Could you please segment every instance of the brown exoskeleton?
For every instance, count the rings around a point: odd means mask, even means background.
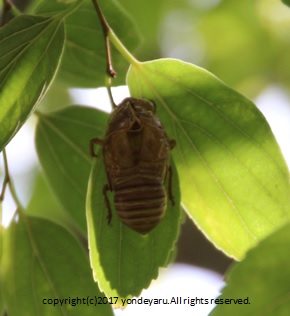
[[[164,215],[166,208],[166,195],[164,186],[167,173],[169,174],[168,189],[168,197],[174,205],[174,200],[172,192],[172,173],[170,165],[170,152],[175,145],[175,140],[170,140],[155,113],[156,109],[155,104],[147,100],[139,99],[130,97],[123,100],[113,111],[109,120],[107,131],[104,139],[95,138],[90,141],[90,148],[92,156],[96,156],[94,149],[95,144],[103,146],[103,158],[107,176],[107,183],[103,189],[103,193],[108,213],[108,223],[110,223],[112,217],[112,213],[109,201],[107,195],[107,190],[114,191],[114,201],[116,210],[119,217],[123,224],[140,233],[145,234],[152,230],[160,221]]]

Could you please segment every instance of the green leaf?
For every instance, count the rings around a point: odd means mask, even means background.
[[[269,70],[275,49],[272,45],[271,36],[269,36],[269,31],[265,32],[265,27],[258,14],[258,4],[250,0],[242,1],[224,1],[201,17],[199,23],[199,35],[202,39],[202,44],[206,57],[206,67],[219,76],[229,84],[242,88],[246,85],[254,84],[250,92],[259,93],[268,79],[265,75]],[[277,40],[275,40],[273,45],[277,45]],[[237,56],[239,56],[239,62],[237,62]],[[245,47],[252,48],[244,50]],[[267,7],[264,3],[262,6]]]
[[[103,187],[106,182],[106,178],[102,159],[97,159],[94,163],[91,173],[88,189],[87,204],[87,214],[89,238],[90,257],[95,279],[106,296],[119,296],[119,301],[115,304],[122,307],[120,299],[130,296],[138,296],[143,289],[148,287],[153,279],[157,278],[159,268],[167,265],[172,258],[172,254],[179,231],[180,219],[180,195],[177,174],[175,168],[173,168],[173,190],[175,201],[175,207],[168,200],[166,213],[164,217],[161,221],[150,233],[143,235],[136,232],[122,224],[119,219],[113,206],[112,194],[109,194],[110,204],[113,209],[113,215],[110,227],[107,222],[107,213],[102,192]],[[168,182],[164,184],[167,188]]]
[[[75,223],[83,233],[86,233],[85,204],[87,185],[92,162],[89,152],[89,143],[92,138],[102,135],[108,115],[100,111],[85,107],[77,106],[71,106],[48,115],[40,114],[36,132],[36,147],[39,159],[51,187],[66,211],[68,212]]]
[[[290,0],[282,0],[282,2],[286,5],[290,7]]]
[[[0,151],[3,149],[26,120],[29,115],[35,108],[49,87],[55,75],[62,55],[64,42],[64,27],[60,18],[48,18],[33,16],[27,16],[23,15],[15,18],[0,30],[0,102],[1,106],[0,111]]]
[[[1,315],[5,315],[4,312],[5,314],[4,304],[2,294],[1,287],[0,290],[0,311]]]
[[[90,87],[103,86],[106,69],[106,56],[103,32],[98,17],[91,0],[86,0],[83,5],[72,14],[66,18],[65,22],[67,41],[66,39],[65,51],[60,69],[60,76],[71,86]],[[118,2],[113,0],[109,1],[108,0],[99,1],[103,12],[110,25],[116,32],[118,36],[130,51],[134,51],[139,43],[139,39],[136,31],[136,27],[131,18],[124,11]],[[117,51],[112,46],[112,52],[114,67],[118,74],[117,78],[113,82],[114,85],[125,84],[125,74],[129,65]],[[37,13],[41,14],[52,15],[67,9],[70,4],[62,3],[56,0],[43,1],[37,9]]]
[[[170,20],[171,22],[171,17],[174,10],[182,11],[185,1],[181,1],[155,0],[138,1],[126,0],[119,1],[122,5],[130,14],[137,23],[139,31],[142,35],[142,40],[140,46],[134,55],[137,59],[142,60],[146,60],[160,55],[162,50],[163,40],[159,40],[164,37],[164,26],[170,15]],[[114,31],[118,31],[118,27],[113,27]],[[150,23],[147,22],[150,18]]]
[[[93,281],[88,258],[84,250],[80,245],[69,233],[59,226],[48,221],[20,215],[19,219],[2,232],[3,247],[0,266],[0,277],[5,307],[9,315],[28,315],[32,316],[37,315],[114,315],[109,305],[95,305],[95,297],[104,296]],[[93,305],[85,305],[87,298],[93,299]],[[49,298],[54,302],[58,298],[58,305],[49,304]],[[77,298],[81,299],[78,304],[74,306]]]
[[[46,182],[42,173],[38,173],[40,174],[36,174],[35,179],[33,183],[33,190],[31,198],[26,208],[26,214],[36,217],[46,219],[52,221],[69,229],[70,225],[69,224],[71,219],[68,214],[64,211],[55,195],[49,188],[47,182]]]
[[[3,315],[4,315],[5,306],[4,305],[4,301],[3,294],[4,296],[2,284],[0,282],[0,314]],[[4,229],[1,222],[0,229],[0,267],[1,265],[1,259],[3,255],[3,233]],[[2,205],[0,202],[0,209],[1,219],[2,217]],[[1,269],[0,271],[0,280],[1,278]]]
[[[224,300],[231,298],[235,299],[239,298],[244,299],[248,298],[248,304],[222,304],[217,306],[210,315],[214,316],[225,315],[288,315],[290,308],[290,301],[289,297],[290,289],[290,267],[289,263],[290,235],[290,224],[286,225],[264,240],[255,248],[250,250],[242,262],[234,265],[227,274],[228,285],[222,291],[222,295],[218,298],[220,303]]]
[[[289,220],[290,209],[290,196],[288,170],[276,141],[264,117],[250,101],[227,86],[210,73],[194,65],[171,59],[163,59],[144,63],[136,63],[130,68],[127,79],[132,96],[150,99],[156,102],[157,110],[169,136],[176,139],[177,145],[172,153],[179,172],[182,197],[182,203],[190,216],[210,240],[220,249],[230,256],[241,260],[249,248]]]

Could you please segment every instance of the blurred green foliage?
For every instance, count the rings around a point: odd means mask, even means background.
[[[272,84],[279,85],[289,88],[290,76],[288,65],[290,65],[290,37],[288,36],[290,27],[290,10],[282,2],[275,0],[246,0],[242,1],[236,0],[174,0],[170,1],[162,0],[157,2],[153,0],[138,2],[127,0],[118,0],[134,18],[144,38],[143,45],[137,52],[137,57],[142,61],[160,57],[168,57],[179,58],[205,68],[219,77],[229,85],[251,98],[255,97],[262,89]]]

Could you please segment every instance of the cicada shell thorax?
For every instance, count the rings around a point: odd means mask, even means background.
[[[122,222],[129,227],[140,233],[146,233],[152,230],[160,221],[164,215],[166,208],[166,203],[167,197],[164,185],[166,175],[170,167],[170,152],[176,143],[169,139],[158,118],[155,113],[155,105],[151,102],[147,100],[132,98],[126,98],[113,112],[110,118],[105,138],[103,142],[103,157],[108,180],[107,189],[114,192],[114,202],[117,214]],[[170,198],[173,203],[173,198],[171,193]],[[109,209],[109,219],[111,212]]]

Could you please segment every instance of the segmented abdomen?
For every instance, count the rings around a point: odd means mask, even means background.
[[[118,215],[123,223],[138,232],[145,234],[152,230],[159,222],[164,215],[166,207],[166,196],[164,188],[163,181],[157,177],[157,179],[152,174],[144,175],[136,174],[121,180],[123,180],[118,186],[114,188],[115,194],[115,205]]]

